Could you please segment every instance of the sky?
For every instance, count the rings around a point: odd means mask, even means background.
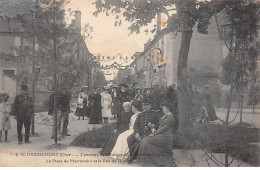
[[[144,44],[146,43],[149,38],[153,38],[153,34],[147,35],[142,30],[140,34],[133,34],[129,35],[130,31],[128,28],[131,25],[122,18],[122,25],[119,27],[114,27],[115,20],[113,15],[107,16],[103,13],[99,13],[98,17],[93,16],[93,12],[97,11],[94,4],[95,0],[68,0],[71,2],[67,6],[67,8],[71,8],[73,10],[80,10],[81,12],[82,26],[88,23],[93,27],[92,39],[85,40],[90,52],[95,55],[110,56],[114,56],[119,53],[125,56],[132,56],[136,52],[142,52]],[[141,29],[145,31],[145,28]],[[149,27],[152,28],[152,26]]]

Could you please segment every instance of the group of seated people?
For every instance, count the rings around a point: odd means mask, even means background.
[[[165,101],[161,104],[162,112],[158,111],[156,112],[151,110],[152,102],[148,99],[141,101],[137,101],[127,102],[123,103],[124,110],[118,117],[116,124],[116,128],[110,136],[108,140],[103,147],[100,153],[105,156],[109,156],[115,159],[119,159],[128,163],[132,163],[135,159],[139,165],[144,166],[154,166],[156,167],[161,166],[165,166],[169,167],[176,166],[172,150],[173,140],[173,136],[172,132],[174,129],[176,122],[176,118],[173,114],[173,108],[170,102]]]

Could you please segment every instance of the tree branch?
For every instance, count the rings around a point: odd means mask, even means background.
[[[224,41],[225,44],[229,51],[232,51],[231,47],[229,47],[226,41],[221,33],[219,26],[217,16],[217,12],[214,16],[215,18],[217,29],[219,33],[219,34]]]
[[[239,107],[235,117],[233,117],[235,118],[231,120],[228,124],[230,124],[235,121],[235,120],[238,115],[240,109]]]

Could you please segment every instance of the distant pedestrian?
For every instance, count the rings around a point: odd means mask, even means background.
[[[104,120],[104,124],[107,125],[108,123],[108,118],[112,118],[113,117],[111,112],[111,108],[112,98],[110,94],[107,92],[109,92],[109,88],[108,87],[104,87],[104,90],[101,95],[102,96],[101,100],[102,112],[102,116]]]
[[[112,88],[112,94],[111,92],[112,102],[112,109],[111,107],[112,114],[114,117],[115,119],[121,111],[121,102],[120,104],[121,95],[122,94],[118,93],[117,88],[118,88],[115,84]]]
[[[128,85],[127,94],[127,101],[130,102],[135,98],[135,96],[137,89],[135,89],[132,85]]]
[[[151,100],[153,96],[152,95],[152,89],[148,88],[145,88],[144,90],[143,97],[144,99],[142,100],[146,100],[150,99]]]
[[[32,97],[29,96],[28,90],[28,86],[26,85],[22,85],[21,88],[21,94],[15,97],[13,108],[13,112],[14,116],[17,121],[17,128],[18,140],[18,144],[22,144],[23,140],[22,131],[23,125],[25,128],[25,143],[31,143],[30,139],[29,141],[29,136],[31,124],[31,119],[33,112],[33,101]]]
[[[2,141],[2,133],[4,130],[5,134],[5,142],[8,142],[8,130],[12,129],[11,128],[10,119],[11,105],[8,101],[9,95],[5,93],[0,92],[0,144]]]
[[[100,89],[96,89],[98,90],[95,90],[95,94],[90,98],[92,99],[90,99],[92,104],[91,107],[91,113],[90,118],[88,124],[101,124],[102,122],[101,104],[101,98],[102,98],[100,94]]]
[[[70,136],[70,134],[68,134],[68,125],[69,121],[70,107],[71,94],[70,93],[67,89],[68,88],[63,88],[59,97],[60,104],[61,108],[61,118],[63,123],[62,130],[62,135],[65,136]]]
[[[121,97],[121,101],[119,102],[123,103],[128,101],[128,95],[127,86],[128,88],[127,84],[123,83],[122,82],[120,91]],[[123,108],[122,109],[123,111]]]
[[[88,86],[84,86],[81,90],[81,92],[78,96],[77,103],[77,107],[75,113],[76,116],[78,116],[78,119],[79,121],[81,116],[84,121],[84,117],[87,116],[87,110],[88,100],[88,96],[87,92]]]
[[[136,92],[133,100],[135,100],[139,102],[142,102],[143,98],[143,96],[141,88],[137,87],[136,90]]]

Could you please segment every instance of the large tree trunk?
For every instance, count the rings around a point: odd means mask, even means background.
[[[179,126],[179,130],[182,131],[186,128],[190,127],[190,110],[188,106],[190,105],[188,99],[189,99],[187,91],[188,84],[187,81],[187,73],[188,57],[191,39],[192,37],[192,29],[190,30],[183,30],[182,33],[181,47],[180,48],[178,60],[177,76],[177,80],[178,84],[177,86],[178,98],[178,110]]]

